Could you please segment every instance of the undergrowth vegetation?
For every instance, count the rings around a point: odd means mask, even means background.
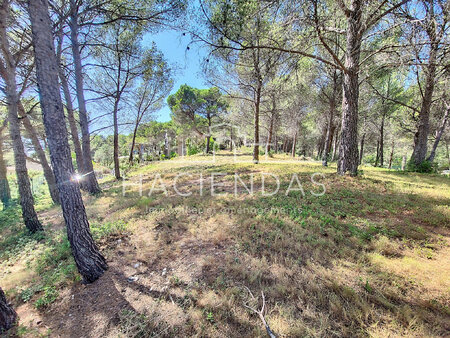
[[[217,154],[215,163],[199,161],[212,158],[196,154],[189,162],[179,158],[140,168],[130,173],[125,184],[104,178],[101,196],[84,196],[93,235],[109,261],[110,269],[98,282],[80,291],[86,297],[90,292],[109,299],[104,313],[91,308],[86,316],[107,316],[111,321],[93,323],[81,316],[84,310],[70,295],[72,288],[78,288],[80,281],[57,207],[44,209],[46,233],[31,236],[24,232],[17,207],[1,213],[0,263],[7,268],[0,273],[0,283],[15,300],[15,305],[30,304],[47,318],[79,311],[78,320],[98,330],[97,334],[136,337],[159,336],[265,336],[265,329],[257,316],[243,305],[251,302],[256,309],[262,306],[261,291],[265,297],[266,319],[272,330],[281,336],[442,336],[449,332],[450,267],[449,260],[450,180],[444,176],[401,172],[365,167],[361,177],[338,177],[332,168],[324,168],[313,162],[289,161],[282,155],[275,154],[266,162],[255,165],[245,162],[235,163],[225,151],[223,156]],[[261,192],[262,172],[278,175],[280,179],[279,193],[270,196]],[[251,194],[240,184],[235,195],[235,172],[248,186],[252,176],[255,192]],[[297,174],[302,187],[287,194],[293,174]],[[162,175],[156,186],[167,185],[167,194],[161,189],[149,195],[157,173]],[[179,191],[192,194],[188,196],[177,195],[172,187],[175,175],[185,173],[178,181]],[[326,188],[325,194],[318,196],[321,186],[312,183],[310,177],[315,172],[323,173],[315,180]],[[266,177],[265,191],[276,191],[276,182]],[[217,173],[216,194],[211,196],[211,173]],[[65,324],[63,334],[76,331],[76,325]],[[199,183],[203,179],[203,196],[199,192]]]

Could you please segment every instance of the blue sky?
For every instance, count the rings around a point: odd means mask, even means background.
[[[206,50],[198,45],[190,45],[190,50],[185,50],[190,41],[190,37],[184,36],[179,32],[167,30],[154,34],[145,34],[142,45],[150,47],[153,41],[161,52],[162,51],[165,57],[174,69],[174,86],[171,93],[176,92],[181,85],[185,83],[193,87],[200,88],[204,88],[208,87],[202,77],[201,70],[201,61],[206,54]],[[164,122],[170,120],[170,110],[166,104],[157,114],[157,121]]]

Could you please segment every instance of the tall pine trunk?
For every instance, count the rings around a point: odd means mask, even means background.
[[[72,142],[74,146],[74,148],[78,172],[83,173],[85,172],[83,158],[83,154],[79,138],[78,132],[77,123],[75,119],[74,112],[71,95],[67,79],[61,65],[58,70],[59,72],[59,76],[63,92],[66,105],[67,116],[69,124],[70,132],[72,138]]]
[[[52,201],[56,204],[60,203],[59,197],[59,193],[56,185],[56,181],[52,170],[47,160],[47,158],[39,140],[35,129],[31,123],[24,108],[22,103],[20,101],[18,107],[21,119],[29,138],[30,138],[34,149],[36,153],[40,163],[43,169],[44,176],[48,185],[50,194]]]
[[[168,159],[170,156],[170,151],[169,146],[170,148],[168,133],[166,130],[164,140],[164,154],[166,159]]]
[[[445,141],[446,145],[446,151],[448,163],[448,168],[450,171],[450,157],[449,144],[447,140]]]
[[[138,125],[138,123],[136,123],[133,132],[132,143],[130,151],[129,160],[130,165],[133,161],[133,155],[135,144],[136,137]]]
[[[24,222],[27,229],[32,233],[43,230],[41,223],[39,222],[37,214],[34,208],[34,199],[32,193],[28,171],[26,165],[26,156],[23,142],[21,137],[20,124],[18,116],[18,109],[19,99],[16,82],[16,66],[15,61],[9,47],[6,23],[10,13],[9,2],[5,0],[0,6],[0,43],[2,46],[4,64],[1,65],[1,74],[5,83],[5,91],[7,103],[8,117],[10,138],[11,138],[14,155],[15,169],[19,191],[19,198]]]
[[[113,148],[114,170],[116,179],[121,179],[120,171],[119,152],[119,142],[118,121],[118,99],[116,99],[113,112],[113,130],[114,128],[113,137]]]
[[[295,157],[296,146],[297,142],[298,130],[298,128],[296,128],[293,140],[291,151],[291,156],[294,157]]]
[[[361,40],[361,28],[362,0],[353,0],[347,19],[347,31],[345,61],[345,70],[343,73],[343,89],[342,112],[341,137],[339,152],[339,157],[337,170],[338,174],[343,175],[348,173],[354,177],[357,173],[359,159],[358,152],[357,136],[359,85],[359,68]]]
[[[31,19],[32,35],[35,57],[37,81],[44,124],[53,168],[59,190],[63,214],[67,228],[67,233],[73,256],[79,271],[86,283],[92,282],[99,278],[107,268],[106,260],[101,254],[92,238],[86,213],[78,183],[71,179],[74,173],[63,108],[59,90],[58,77],[58,67],[53,44],[52,27],[48,11],[48,5],[47,0],[33,0],[28,3],[28,11]]]
[[[376,157],[374,166],[377,167],[378,167],[380,155],[380,142],[378,138],[377,142],[376,151]]]
[[[421,108],[419,114],[419,120],[418,129],[414,137],[414,149],[410,161],[416,165],[420,165],[425,160],[427,152],[427,145],[429,130],[429,122],[431,106],[433,101],[433,94],[435,85],[436,69],[436,59],[439,46],[436,40],[436,33],[434,30],[428,33],[431,42],[430,47],[429,61],[424,73],[425,73],[425,87],[423,95]],[[433,10],[435,4],[431,4],[430,9]]]
[[[271,149],[271,145],[273,137],[273,132],[275,119],[276,113],[276,97],[274,96],[272,96],[272,110],[271,112],[269,125],[267,142],[266,146],[266,150],[267,154],[269,153]]]
[[[269,153],[271,149],[271,146],[273,134],[273,117],[271,117],[269,126],[267,142],[266,147],[266,152]]]
[[[446,111],[442,120],[441,124],[436,133],[436,137],[430,154],[428,158],[427,157],[427,161],[433,162],[436,153],[437,147],[444,132],[449,115],[450,109],[450,105],[446,107]]]
[[[12,328],[15,324],[17,319],[17,315],[12,306],[8,303],[4,293],[2,289],[0,287],[0,333],[3,333],[7,331]]]
[[[388,169],[391,169],[394,155],[395,140],[394,139],[392,140],[391,151],[389,160]]]
[[[385,117],[385,113],[383,113],[380,129],[379,149],[379,155],[380,167],[383,167],[384,163],[384,133]]]
[[[3,208],[5,209],[9,207],[11,202],[11,197],[9,184],[7,178],[7,170],[6,163],[3,156],[4,152],[3,145],[3,139],[2,135],[4,127],[0,127],[0,200],[3,204]]]
[[[258,84],[255,95],[254,126],[254,140],[253,159],[253,163],[257,164],[258,162],[259,164],[259,128],[260,106],[262,86],[262,85],[260,81],[258,81]]]
[[[70,0],[70,35],[73,58],[74,64],[76,89],[79,115],[82,137],[82,146],[84,170],[83,185],[90,194],[96,194],[101,191],[96,178],[93,166],[91,153],[88,117],[84,95],[83,80],[83,72],[82,68],[80,48],[78,40],[78,9],[76,0]]]
[[[332,94],[330,98],[330,108],[326,134],[324,148],[322,156],[322,165],[326,167],[328,164],[328,156],[331,146],[332,137],[334,129],[333,124],[334,115],[336,110],[336,99],[338,87],[337,78],[337,71],[335,70],[333,74],[333,90]]]
[[[364,149],[365,135],[367,134],[363,133],[361,140],[360,147],[359,164],[360,165],[361,165],[363,156]]]
[[[205,138],[206,144],[206,154],[209,154],[210,150],[210,137],[208,134]]]

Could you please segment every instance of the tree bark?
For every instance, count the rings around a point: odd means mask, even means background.
[[[428,158],[427,157],[427,161],[432,162],[433,162],[436,153],[437,147],[444,132],[449,115],[450,109],[450,104],[447,108],[440,126],[437,131],[435,141],[432,148],[431,152]]]
[[[5,209],[9,207],[11,202],[11,197],[9,184],[7,178],[7,170],[6,163],[3,156],[4,152],[3,145],[3,140],[2,133],[4,128],[2,126],[0,129],[0,199],[3,204],[3,208]]]
[[[67,233],[71,248],[78,269],[85,283],[92,282],[99,278],[107,268],[106,260],[99,251],[91,235],[84,205],[78,183],[71,179],[74,173],[63,108],[59,90],[58,77],[58,67],[53,44],[52,27],[48,11],[48,4],[47,0],[28,1],[28,11],[30,16],[36,67],[37,81],[44,124],[46,131],[52,164],[60,195],[62,209],[67,228]]]
[[[113,142],[113,146],[114,170],[116,179],[121,179],[120,171],[119,152],[119,147],[118,140],[119,142],[118,121],[118,104],[119,100],[117,98],[116,100],[113,112],[113,121],[114,129]]]
[[[296,144],[297,142],[298,128],[296,128],[296,129],[293,140],[291,152],[291,156],[294,157],[295,157]]]
[[[266,149],[267,154],[269,153],[271,149],[271,145],[273,137],[273,131],[276,113],[276,100],[275,96],[272,96],[272,110],[270,118],[268,134]]]
[[[423,95],[421,108],[419,114],[419,122],[418,129],[414,137],[414,149],[410,161],[416,165],[420,165],[425,160],[427,151],[427,145],[429,130],[429,120],[431,107],[433,99],[433,94],[435,85],[436,69],[436,60],[439,44],[436,40],[436,32],[434,28],[433,31],[428,33],[430,40],[430,48],[428,64],[425,69],[425,89]],[[432,18],[434,15],[434,5],[432,2],[429,8],[430,8]]]
[[[333,131],[333,121],[336,108],[336,99],[338,87],[337,82],[337,71],[335,70],[333,74],[333,92],[330,98],[330,105],[329,118],[327,126],[324,149],[322,156],[322,165],[326,167],[328,164],[328,157],[329,151],[331,147],[331,143]]]
[[[169,141],[169,139],[168,134],[166,130],[165,134],[164,143],[164,154],[167,160],[170,156]]]
[[[361,140],[360,149],[359,161],[359,165],[361,165],[363,156],[364,149],[365,135],[367,134],[363,133]]]
[[[392,143],[390,156],[389,161],[388,169],[391,169],[393,160],[394,153],[395,141],[393,137]]]
[[[67,79],[61,65],[58,70],[60,79],[61,85],[63,92],[66,105],[67,116],[71,135],[75,153],[78,172],[83,173],[85,172],[83,160],[83,154],[79,138],[77,124],[75,119],[74,112],[71,95]]]
[[[12,145],[14,154],[15,168],[16,173],[23,219],[26,227],[32,233],[43,230],[41,223],[39,222],[37,214],[34,208],[34,199],[32,194],[28,172],[26,165],[26,157],[23,142],[21,136],[20,125],[18,117],[18,111],[19,97],[17,92],[16,77],[16,65],[9,48],[6,24],[10,9],[8,1],[3,1],[0,7],[0,43],[2,46],[4,65],[1,60],[0,65],[1,74],[5,83],[5,88],[7,104],[9,128],[10,137],[12,141]]]
[[[16,323],[17,315],[15,311],[9,303],[8,303],[4,293],[2,289],[0,287],[0,333],[3,333],[7,331],[13,327]]]
[[[332,161],[335,161],[336,159],[337,151],[339,140],[339,131],[340,127],[336,128],[335,129],[335,134],[334,138],[333,147],[332,155],[331,157]]]
[[[253,159],[253,163],[258,165],[259,161],[259,125],[260,107],[261,93],[262,89],[262,85],[259,79],[258,80],[258,85],[256,90],[255,101],[254,122],[254,142]]]
[[[448,163],[448,167],[450,171],[450,157],[449,144],[447,140],[445,141],[446,145],[446,151]]]
[[[384,163],[384,131],[385,117],[385,113],[383,113],[382,118],[380,129],[379,149],[379,155],[380,167],[383,167]]]
[[[379,152],[380,146],[380,142],[378,138],[377,142],[376,151],[376,157],[374,166],[377,167],[378,167],[380,155],[380,150]]]
[[[345,70],[343,76],[342,124],[341,127],[341,138],[339,150],[339,157],[337,170],[338,174],[343,175],[348,173],[353,176],[357,175],[359,158],[357,140],[357,135],[359,87],[359,68],[361,40],[362,38],[361,32],[362,0],[353,0],[349,12],[347,19],[347,32],[345,62]]]
[[[83,74],[80,50],[78,39],[78,9],[76,0],[70,0],[70,5],[71,9],[69,26],[70,28],[70,34],[75,73],[75,78],[79,115],[82,137],[82,146],[84,170],[83,175],[83,185],[90,194],[97,194],[101,191],[96,178],[93,166],[90,143],[90,138],[88,118],[84,95],[83,80]]]
[[[56,181],[52,170],[47,160],[47,158],[39,140],[35,129],[31,123],[24,108],[22,103],[19,101],[18,108],[20,117],[23,124],[32,143],[40,163],[43,169],[44,176],[47,182],[52,200],[55,204],[60,204],[59,193],[56,185]]]
[[[230,151],[233,151],[233,126],[230,126]]]
[[[273,148],[276,154],[277,152],[278,154],[278,133],[275,133],[274,142],[274,148]]]
[[[133,153],[135,145],[135,141],[137,132],[138,124],[136,124],[133,132],[132,143],[129,158],[129,163],[131,164],[133,161]]]

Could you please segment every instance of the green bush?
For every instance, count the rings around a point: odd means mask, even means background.
[[[192,142],[188,142],[187,145],[187,155],[189,156],[197,154],[201,152],[201,146],[199,146],[196,144],[192,144]]]
[[[125,232],[127,228],[127,223],[122,220],[118,220],[118,221],[111,222],[107,222],[102,224],[94,223],[91,224],[91,231],[94,238],[95,239],[99,239],[110,235],[114,235],[121,234]]]
[[[433,173],[437,172],[437,167],[436,163],[425,160],[418,165],[416,165],[413,161],[409,161],[407,165],[407,170],[412,172],[425,173]]]
[[[43,288],[44,292],[42,296],[36,300],[35,304],[34,304],[37,309],[45,308],[46,307],[55,301],[59,295],[58,291],[52,286],[48,286]]]
[[[20,298],[24,303],[29,301],[35,293],[35,288],[33,287],[29,287],[21,292],[19,296]]]

